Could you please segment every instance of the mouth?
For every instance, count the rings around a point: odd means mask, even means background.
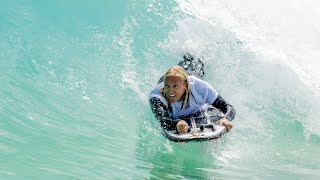
[[[169,95],[169,97],[175,97],[175,95]]]

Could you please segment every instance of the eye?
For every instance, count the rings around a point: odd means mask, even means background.
[[[174,88],[178,88],[179,87],[178,84],[174,84],[173,86]]]

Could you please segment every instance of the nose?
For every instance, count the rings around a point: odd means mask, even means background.
[[[168,87],[167,88],[168,93],[173,93],[174,92],[174,88],[170,86]]]

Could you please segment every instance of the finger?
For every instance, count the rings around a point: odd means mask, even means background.
[[[232,127],[233,129],[233,125],[231,124],[226,124],[225,126],[229,131]]]
[[[233,125],[231,124],[225,124],[225,126],[228,132],[229,131],[232,129]]]

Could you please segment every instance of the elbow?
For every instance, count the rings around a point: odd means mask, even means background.
[[[236,111],[234,107],[232,106],[228,106],[228,114],[227,112],[226,116],[229,121],[231,121],[235,118],[236,114]]]

